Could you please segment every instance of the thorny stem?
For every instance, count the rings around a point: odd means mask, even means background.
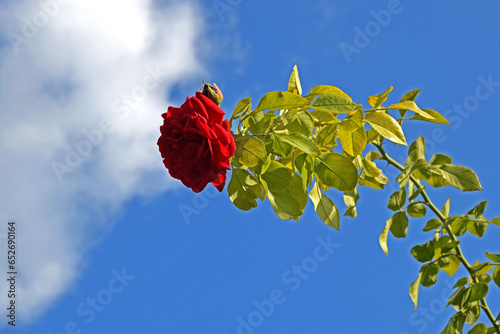
[[[432,202],[417,178],[410,174],[410,179],[420,191],[420,195],[422,196],[426,204],[436,215],[442,222],[447,232],[453,241],[458,241],[448,224],[445,224],[447,219],[437,207]],[[458,258],[468,272],[474,283],[479,283],[475,273],[465,257],[459,245],[456,248]],[[500,334],[500,326],[489,308],[485,298],[480,300],[481,306],[487,316],[493,325],[497,333]],[[374,144],[382,155],[383,159],[401,171],[405,171],[405,167],[400,164],[388,155],[382,146],[377,144]]]

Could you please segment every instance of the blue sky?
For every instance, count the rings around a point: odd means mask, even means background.
[[[393,185],[380,192],[361,186],[357,218],[341,218],[341,232],[323,225],[309,203],[300,222],[280,221],[266,201],[250,212],[241,212],[232,205],[226,191],[219,194],[211,186],[197,195],[168,178],[156,146],[162,112],[170,105],[178,105],[200,88],[202,80],[216,82],[225,94],[221,107],[229,114],[239,100],[248,96],[257,100],[268,91],[285,90],[292,67],[297,63],[305,92],[319,83],[339,86],[357,102],[367,106],[366,98],[394,86],[388,102],[395,102],[410,89],[422,89],[417,101],[421,107],[435,109],[448,117],[452,126],[406,122],[405,131],[408,143],[424,134],[428,143],[428,157],[437,152],[452,156],[455,164],[470,167],[476,172],[485,191],[465,194],[451,187],[429,190],[430,196],[439,207],[451,196],[451,214],[463,214],[484,199],[490,202],[484,215],[491,219],[500,215],[497,192],[500,182],[497,176],[498,108],[500,104],[500,6],[499,2],[441,1],[296,1],[278,2],[233,0],[209,1],[77,1],[44,7],[35,1],[1,1],[0,18],[0,155],[0,225],[4,234],[8,218],[19,221],[19,319],[15,330],[0,323],[1,333],[166,333],[171,334],[224,333],[440,333],[454,310],[442,306],[451,293],[448,287],[465,274],[461,269],[453,279],[441,272],[436,286],[420,289],[419,307],[415,313],[407,290],[418,274],[419,266],[410,254],[410,248],[431,238],[421,230],[429,217],[411,220],[407,239],[389,238],[389,257],[384,256],[377,239],[391,213],[386,207]],[[463,250],[470,261],[485,260],[484,251],[499,253],[500,228],[492,225],[482,240],[469,235],[463,238]],[[94,130],[100,130],[90,153],[74,163],[69,172],[55,172],[54,162],[64,163],[72,149],[76,149]],[[52,14],[29,37],[23,36],[23,24],[52,10]],[[491,284],[488,302],[495,315],[500,311],[500,291]],[[397,158],[405,153],[405,148],[388,145],[389,152]],[[341,194],[333,191],[328,194],[344,212]],[[186,219],[180,210],[190,206],[196,213]],[[13,47],[13,32],[27,41]],[[349,44],[358,51],[348,55],[340,47]],[[383,171],[390,177],[396,172],[389,167]],[[130,102],[125,95],[134,96],[143,96]],[[7,302],[3,286],[0,302]],[[356,34],[368,30],[365,40]],[[310,268],[298,274],[296,266]],[[114,127],[106,133],[109,118]]]

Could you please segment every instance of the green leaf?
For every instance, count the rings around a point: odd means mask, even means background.
[[[460,244],[460,241],[456,240],[458,241],[451,241],[448,243],[442,246],[441,251],[442,254],[448,253],[448,252],[456,247]]]
[[[410,204],[407,208],[408,214],[413,217],[421,217],[425,216],[426,212],[426,208],[424,204],[422,203],[421,203],[418,202]]]
[[[392,219],[392,223],[390,229],[392,234],[397,238],[403,238],[406,236],[408,228],[408,218],[405,212],[396,212],[391,219]]]
[[[359,196],[356,187],[354,190],[350,191],[345,191],[343,196],[344,200],[344,202],[348,207],[346,210],[344,215],[347,216],[352,217],[356,217],[357,215],[356,205],[359,198]]]
[[[354,110],[341,121],[341,127],[344,128],[344,131],[349,132],[353,132],[357,130],[362,127],[363,127],[363,112],[360,110]]]
[[[461,308],[462,304],[462,301],[464,297],[465,292],[469,290],[469,289],[463,286],[460,286],[458,290],[454,292],[450,298],[448,300],[446,307],[450,305],[453,305],[459,308]]]
[[[500,287],[500,266],[497,265],[493,271],[492,275],[493,277],[493,279],[497,286]]]
[[[500,217],[496,217],[498,218],[495,218],[489,223],[492,224],[500,226]]]
[[[295,65],[289,80],[288,87],[288,91],[294,94],[301,95],[302,95],[302,89],[300,81],[299,76],[297,65]]]
[[[452,123],[450,123],[440,114],[436,111],[431,109],[420,109],[432,117],[431,119],[423,117],[422,116],[418,114],[414,114],[412,118],[412,119],[426,121],[439,124],[449,125]]]
[[[299,95],[288,92],[283,92],[277,91],[268,93],[263,97],[256,108],[255,112],[267,110],[276,110],[298,108],[303,107],[309,105],[309,101]]]
[[[423,229],[424,232],[430,231],[435,229],[436,228],[441,226],[442,224],[442,222],[437,218],[433,218],[429,220]]]
[[[371,96],[368,99],[368,103],[373,107],[377,107],[387,100],[388,95],[393,89],[393,87],[391,85],[386,91],[382,93],[377,95]]]
[[[255,199],[259,197],[260,190],[261,190],[260,186],[257,180],[247,171],[243,169],[233,169],[232,174],[231,180],[228,186],[228,191],[229,197],[235,206],[242,210],[249,210],[253,208],[257,207],[257,203]]]
[[[345,211],[344,216],[351,217],[357,217],[357,210],[355,206],[353,207],[347,207]]]
[[[304,191],[301,178],[297,173],[293,173],[292,171],[276,161],[271,161],[271,163],[265,174],[260,177],[266,182],[269,190],[268,197],[274,210],[279,217],[284,220],[297,219],[301,216],[307,202],[307,195]]]
[[[348,113],[352,111],[355,105],[351,100],[343,95],[335,94],[327,94],[323,95],[320,95],[314,102],[311,107],[315,109],[322,109],[331,111],[335,113]]]
[[[455,288],[460,287],[466,285],[469,281],[468,282],[468,277],[464,277],[460,279],[455,283],[456,284],[452,287]]]
[[[358,179],[358,174],[357,169],[353,163],[347,158],[337,153],[326,153],[316,158],[315,163],[314,174],[322,184],[336,188],[337,190],[346,191],[353,190],[356,186]]]
[[[417,307],[419,290],[420,282],[422,274],[420,271],[418,277],[410,286],[409,292],[411,300],[413,301],[415,308],[414,306],[414,311],[416,311]]]
[[[386,255],[387,257],[388,253],[387,240],[388,234],[392,224],[393,219],[391,218],[386,221],[386,225],[379,237],[379,242],[382,249]]]
[[[264,132],[271,126],[272,122],[277,116],[271,113],[254,112],[252,115],[245,119],[244,123],[247,127],[251,133],[256,134]]]
[[[383,142],[383,138],[376,130],[372,128],[367,131],[367,139],[369,143],[377,144],[378,145],[382,145]]]
[[[339,137],[342,147],[349,155],[354,156],[358,155],[362,153],[367,144],[367,136],[365,131],[361,126],[356,130],[352,132],[345,130],[341,123],[339,131]]]
[[[457,236],[462,236],[467,230],[469,221],[470,221],[468,217],[462,216],[460,216],[452,221],[451,226],[453,234]]]
[[[488,262],[480,263],[479,261],[475,261],[471,267],[471,272],[476,275],[480,275],[489,271],[493,268],[494,265],[492,263]]]
[[[311,136],[314,130],[314,121],[312,117],[308,112],[304,111],[300,111],[296,114],[296,118],[290,123],[285,126],[291,133],[299,133],[303,134],[308,137],[312,137]]]
[[[360,176],[359,181],[358,181],[360,185],[362,185],[370,187],[374,189],[383,189],[386,184],[388,184],[388,178],[382,173],[376,177],[373,177],[369,175],[363,171]]]
[[[473,216],[474,218],[478,218],[484,213],[486,205],[487,205],[487,201],[483,201],[481,202],[467,213],[467,215]]]
[[[470,302],[471,302],[483,299],[487,294],[488,292],[488,285],[484,283],[475,283],[472,287]]]
[[[469,334],[487,334],[487,328],[485,324],[483,323],[479,323],[471,329],[468,333]]]
[[[484,219],[484,220],[480,218],[481,219],[474,220],[470,220],[468,224],[467,229],[470,233],[478,237],[482,237],[485,233],[488,227],[488,221]]]
[[[450,277],[454,277],[453,276],[460,266],[461,263],[459,259],[454,255],[451,255],[446,258],[450,260],[450,263],[446,266],[440,268],[447,273]]]
[[[477,276],[478,282],[489,284],[488,283],[493,280],[492,276],[488,275],[490,274],[483,273],[483,274]]]
[[[313,164],[313,160],[311,156],[305,153],[301,154],[299,154],[295,159],[295,164],[301,175],[303,186],[304,191],[307,191],[308,186],[312,180]]]
[[[448,198],[443,207],[441,211],[444,217],[448,217],[449,216],[450,208],[451,199],[449,198]]]
[[[331,199],[321,192],[318,182],[316,182],[312,188],[309,196],[313,203],[316,211],[321,220],[330,226],[338,230],[339,230],[339,221],[340,223],[339,213],[337,208]]]
[[[424,118],[426,120],[432,120],[434,117],[418,107],[414,101],[406,101],[396,104],[392,105],[387,108],[388,109],[404,109],[412,111]]]
[[[236,137],[236,143],[235,158],[246,167],[252,167],[265,163],[267,155],[265,144],[261,140],[256,137],[252,136],[245,136],[241,137]]]
[[[357,202],[359,198],[358,192],[357,192],[356,188],[353,190],[344,192],[343,199],[344,197],[344,203],[348,206],[356,206]]]
[[[396,120],[389,115],[384,112],[370,112],[366,114],[365,121],[373,127],[380,135],[397,144],[407,145],[402,128]]]
[[[494,254],[487,252],[485,253],[488,258],[494,262],[500,263],[500,254]]]
[[[470,191],[483,190],[476,175],[471,169],[462,166],[448,165],[442,165],[443,166],[438,167],[446,181],[458,189],[464,191]]]
[[[438,265],[434,263],[428,263],[423,265],[421,270],[422,272],[421,284],[425,287],[429,287],[435,284],[437,280],[439,271],[440,269]]]
[[[265,137],[271,139],[271,152],[281,157],[285,157],[289,156],[293,149],[293,146],[283,141],[276,138],[275,134],[272,133]]]
[[[410,101],[414,101],[420,91],[420,89],[415,89],[407,93],[401,98],[400,102]],[[399,112],[402,118],[405,115],[407,110],[405,109],[400,109]]]
[[[313,153],[318,154],[322,153],[317,146],[312,140],[301,133],[281,134],[275,133],[274,135],[277,139],[281,141],[289,144],[301,150],[306,153],[311,154]]]
[[[252,107],[251,102],[252,98],[245,98],[240,101],[236,106],[231,117],[231,120],[239,117],[243,117],[250,112]]]
[[[465,318],[465,314],[459,312],[452,317],[445,328],[441,333],[442,334],[462,334]]]
[[[320,147],[325,148],[330,150],[336,146],[336,139],[338,135],[339,126],[336,122],[335,124],[331,124],[327,125],[316,131],[314,135],[315,139],[315,141]]]
[[[424,160],[425,162],[425,140],[423,136],[419,136],[410,146],[408,150],[408,157],[405,163],[406,168],[407,167],[412,166],[415,162],[419,160]]]
[[[381,175],[382,173],[381,169],[378,168],[376,164],[372,161],[365,158],[363,158],[362,161],[362,166],[364,170],[364,171],[367,175],[375,178]]]
[[[414,246],[411,250],[411,253],[417,261],[422,262],[426,262],[431,261],[434,257],[434,245],[433,241],[430,241],[425,244],[419,245]]]
[[[338,122],[336,114],[328,110],[320,109],[314,109],[309,112],[309,114],[313,116],[318,121],[325,124],[336,123]]]
[[[321,95],[334,94],[343,96],[349,100],[352,101],[352,99],[344,92],[339,88],[337,87],[326,85],[318,85],[311,89],[310,93],[309,94],[310,96]]]
[[[406,199],[406,192],[405,187],[401,188],[400,189],[400,190],[392,194],[390,198],[389,197],[388,207],[389,209],[394,211],[401,210],[403,207],[405,203]]]
[[[434,165],[442,165],[447,164],[451,165],[452,163],[452,158],[446,155],[442,154],[434,154],[431,158],[429,164]]]
[[[479,318],[481,310],[479,305],[477,305],[470,307],[466,312],[466,323],[470,325],[474,324]]]
[[[432,186],[437,188],[445,186],[451,185],[444,176],[444,174],[439,168],[440,166],[433,165],[429,165],[427,166],[423,166],[419,167],[419,171],[423,176],[424,174],[428,175],[424,180],[426,181]]]

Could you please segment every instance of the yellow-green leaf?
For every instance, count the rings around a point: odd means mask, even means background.
[[[265,145],[261,140],[256,137],[252,136],[246,136],[242,137],[236,137],[236,143],[235,158],[246,167],[253,167],[266,161],[267,153]]]
[[[272,161],[266,172],[261,177],[266,182],[268,189],[268,197],[275,212],[282,220],[297,219],[301,216],[307,202],[307,195],[304,191],[301,178],[298,173],[294,173],[291,169],[287,168],[277,161]]]
[[[233,169],[232,176],[227,189],[230,199],[236,207],[242,210],[249,210],[255,207],[257,207],[257,203],[255,199],[259,197],[260,192],[261,188],[257,180],[247,171],[243,169]]]
[[[267,110],[277,110],[286,109],[299,108],[304,106],[309,105],[309,101],[299,95],[288,92],[283,92],[277,91],[268,93],[263,97],[256,108],[255,112]]]
[[[398,122],[392,117],[386,113],[377,111],[378,112],[368,112],[364,120],[374,128],[379,134],[397,144],[407,145],[405,137],[402,129]]]
[[[344,151],[348,153],[349,155],[354,156],[358,155],[362,153],[367,144],[367,137],[366,132],[361,126],[356,130],[352,132],[346,130],[342,123],[341,124],[339,130],[339,136],[340,142]]]
[[[277,139],[289,144],[303,151],[303,152],[311,154],[312,153],[320,154],[321,153],[319,149],[315,143],[308,137],[307,137],[301,133],[281,134],[275,133],[274,135]]]
[[[318,85],[311,89],[309,95],[313,96],[317,95],[334,94],[341,95],[348,99],[348,100],[352,101],[351,97],[350,97],[344,92],[339,88],[337,87],[326,85]]]
[[[422,117],[427,120],[432,120],[434,117],[418,107],[414,101],[405,101],[390,106],[386,109],[404,109],[409,110],[414,112]]]
[[[440,114],[436,111],[431,109],[420,109],[423,111],[427,114],[433,117],[431,118],[425,118],[418,114],[414,114],[412,118],[412,119],[416,120],[420,120],[439,124],[449,125],[452,123],[450,123]]]
[[[390,229],[392,234],[397,238],[405,238],[408,230],[408,218],[405,212],[396,212],[391,219],[392,219],[391,227]]]
[[[331,111],[335,113],[348,113],[352,111],[355,104],[349,99],[343,95],[335,94],[327,94],[323,95],[320,95],[314,102],[311,107],[317,109],[322,109]]]
[[[479,323],[471,329],[468,333],[469,334],[487,334],[487,328],[485,324],[483,323]]]
[[[302,89],[300,81],[299,76],[297,65],[295,65],[289,80],[288,87],[288,91],[294,94],[301,95],[302,95]]]
[[[473,191],[482,190],[480,183],[475,173],[470,169],[462,166],[448,165],[440,165],[439,169],[445,180],[458,189],[465,191]]]
[[[326,224],[338,230],[339,230],[339,225],[340,219],[338,210],[332,200],[322,193],[317,181],[312,188],[309,195],[314,205],[316,211],[321,220]]]
[[[486,251],[486,256],[491,260],[494,262],[499,263],[500,263],[500,254],[494,254],[487,252]]]
[[[320,156],[315,159],[315,167],[314,172],[316,176],[321,182],[322,184],[333,187],[339,190],[344,191],[353,190],[356,186],[358,178],[358,174],[357,169],[353,163],[348,158],[337,153],[327,153]]]
[[[414,310],[415,312],[417,308],[419,289],[421,277],[421,272],[419,272],[419,276],[418,277],[410,286],[409,292],[412,302],[413,300],[414,306]]]
[[[391,218],[386,221],[386,225],[382,232],[381,233],[379,238],[379,242],[382,249],[386,255],[387,257],[388,253],[387,240],[388,234],[392,224],[392,218]]]
[[[377,107],[387,100],[388,95],[393,89],[393,87],[391,85],[386,91],[382,93],[377,95],[371,96],[368,99],[368,103],[373,107]]]

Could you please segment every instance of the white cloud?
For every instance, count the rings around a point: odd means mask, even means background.
[[[79,274],[86,245],[111,227],[105,218],[120,208],[124,202],[134,196],[155,194],[177,184],[167,177],[156,146],[162,114],[169,103],[164,99],[173,85],[203,71],[198,61],[197,45],[201,37],[202,25],[196,7],[189,2],[171,2],[164,8],[154,7],[151,0],[71,0],[19,1],[2,2],[0,13],[0,32],[7,42],[0,46],[0,232],[4,234],[8,219],[16,219],[19,226],[18,237],[21,257],[18,264],[19,278],[19,319],[34,321],[69,288]],[[6,285],[2,284],[0,290],[0,304],[6,305]],[[6,272],[5,261],[0,261],[0,272]]]

